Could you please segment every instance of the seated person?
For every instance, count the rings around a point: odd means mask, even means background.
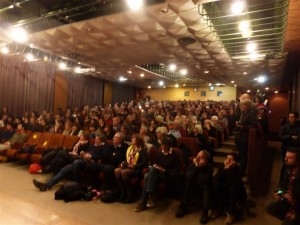
[[[174,178],[178,177],[180,173],[178,157],[171,147],[172,141],[170,137],[164,136],[161,141],[161,151],[159,151],[156,161],[149,169],[148,173],[145,174],[144,179],[144,184],[141,201],[138,205],[133,211],[139,212],[145,210],[149,207],[153,206],[151,195],[155,192],[158,181],[163,180],[169,182]]]
[[[121,163],[119,167],[115,169],[115,175],[116,183],[121,192],[120,202],[121,201],[125,203],[129,203],[133,202],[134,197],[133,192],[131,185],[131,179],[134,177],[142,178],[143,174],[142,170],[148,166],[149,160],[147,148],[145,146],[143,138],[137,134],[132,135],[132,143],[128,148],[126,154],[126,160]]]
[[[34,179],[33,183],[35,187],[39,188],[40,191],[45,191],[53,186],[57,183],[64,178],[65,178],[70,175],[73,175],[73,180],[75,181],[79,181],[81,173],[85,168],[89,162],[97,161],[101,159],[101,157],[106,150],[107,146],[105,143],[105,136],[101,134],[99,134],[95,139],[95,143],[94,145],[89,147],[87,150],[83,150],[79,152],[79,157],[72,162],[74,163],[69,164],[64,167],[51,179],[48,182],[44,183],[38,181]]]
[[[179,209],[176,213],[176,217],[179,218],[183,217],[188,211],[189,199],[191,193],[194,189],[194,193],[200,193],[202,200],[202,204],[203,210],[202,214],[200,218],[200,223],[205,225],[208,221],[208,212],[211,207],[212,202],[213,186],[213,166],[209,163],[210,159],[210,153],[205,150],[201,150],[193,160],[188,167],[186,174],[184,185],[184,190],[183,197],[181,201]]]
[[[16,131],[13,135],[9,140],[2,144],[0,144],[0,151],[3,150],[11,148],[14,144],[19,143],[23,143],[25,142],[27,138],[27,134],[25,132],[22,124],[20,122],[17,126],[17,130]]]
[[[246,191],[242,179],[242,172],[240,167],[237,162],[238,157],[236,153],[233,152],[228,154],[225,160],[223,165],[218,169],[214,177],[215,181],[215,189],[214,202],[213,207],[215,212],[212,214],[216,214],[211,217],[216,217],[219,212],[223,209],[225,209],[227,213],[227,217],[225,221],[227,225],[234,223],[241,215],[241,213],[238,208],[238,203],[240,207],[241,206],[246,203],[247,197]]]
[[[285,162],[285,168],[281,182],[278,190],[275,194],[275,201],[272,201],[267,204],[266,211],[271,215],[283,221],[282,225],[300,225],[300,148],[288,148],[286,153]]]

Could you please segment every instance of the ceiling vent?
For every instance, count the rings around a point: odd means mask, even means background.
[[[181,38],[180,38],[177,40],[179,44],[186,46],[192,44],[196,42],[196,40],[192,37],[183,37]]]

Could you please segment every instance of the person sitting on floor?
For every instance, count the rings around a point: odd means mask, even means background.
[[[208,221],[208,212],[210,209],[212,204],[213,184],[213,167],[209,162],[211,157],[209,152],[205,150],[201,150],[193,160],[188,167],[186,174],[184,185],[184,190],[183,197],[180,204],[178,211],[176,213],[176,217],[179,218],[183,217],[188,212],[189,198],[192,191],[194,187],[196,187],[195,192],[200,194],[202,198],[202,204],[203,210],[202,214],[200,218],[200,223],[205,225]]]
[[[215,187],[214,202],[213,207],[212,218],[216,218],[220,211],[224,208],[227,212],[227,216],[225,222],[226,225],[233,224],[241,215],[239,208],[245,204],[247,199],[247,194],[242,179],[242,172],[240,167],[237,162],[239,156],[233,152],[228,154],[225,160],[223,165],[219,168],[218,168],[217,172],[214,177],[215,183]]]

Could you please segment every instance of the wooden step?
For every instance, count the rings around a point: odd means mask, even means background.
[[[219,166],[224,164],[225,157],[221,156],[215,156],[213,157],[214,163],[214,167],[219,167]]]
[[[222,148],[218,148],[214,150],[214,155],[217,156],[222,156],[226,157],[229,152],[230,154],[233,150],[230,148],[226,148],[220,147]]]

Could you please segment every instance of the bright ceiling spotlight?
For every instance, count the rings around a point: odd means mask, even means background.
[[[269,90],[269,87],[266,87],[265,90]]]
[[[6,46],[2,46],[1,49],[1,53],[4,54],[8,54],[9,52],[9,48]]]
[[[177,84],[175,84],[175,88],[178,88],[180,86]]]
[[[67,67],[66,63],[62,62],[60,63],[59,64],[59,68],[63,70],[67,68]]]
[[[265,76],[259,76],[257,79],[258,84],[259,83],[263,83],[267,80]]]
[[[159,81],[159,86],[163,86],[164,84],[164,82],[163,81]]]
[[[176,64],[171,64],[170,63],[169,68],[171,71],[175,71],[177,67]]]
[[[148,86],[148,89],[151,89],[151,86]]]
[[[129,78],[126,78],[122,76],[119,78],[119,81],[123,82],[127,80]]]
[[[257,53],[253,52],[249,55],[250,60],[252,60],[252,61],[256,60],[258,56]]]
[[[279,93],[277,92],[279,91],[274,91],[275,94]]]
[[[126,0],[126,2],[128,6],[131,10],[136,11],[140,9],[141,9],[142,5],[143,7],[144,1],[142,0]]]
[[[233,3],[231,7],[231,11],[233,15],[238,15],[242,13],[244,9],[245,5],[244,7],[244,2],[240,1],[238,2]]]
[[[252,42],[250,43],[248,43],[246,47],[247,51],[250,53],[254,52],[256,49],[257,48],[257,44]]]
[[[81,68],[79,67],[77,67],[74,69],[75,73],[81,73]]]
[[[243,32],[244,31],[246,31],[250,29],[250,22],[246,20],[244,20],[240,22],[239,25],[239,30]]]
[[[231,83],[233,84],[235,81],[232,80]]]
[[[187,84],[183,84],[184,88],[186,85]]]
[[[187,75],[188,72],[187,69],[182,69],[178,72],[180,72],[180,74],[184,76]]]
[[[27,53],[25,56],[26,60],[29,61],[33,61],[34,59],[34,57],[32,53]]]
[[[243,72],[243,75],[247,75],[247,72]]]
[[[247,89],[247,93],[250,93],[252,91],[248,90]]]
[[[247,30],[242,31],[242,37],[245,38],[250,38],[251,37],[253,33],[251,29],[247,29]]]
[[[22,43],[26,42],[28,38],[28,34],[27,33],[23,28],[13,28],[10,33],[11,38],[15,41],[21,43]]]
[[[141,72],[140,77],[144,77],[144,73],[142,73]]]
[[[207,70],[203,72],[206,73],[206,74],[210,72]]]

